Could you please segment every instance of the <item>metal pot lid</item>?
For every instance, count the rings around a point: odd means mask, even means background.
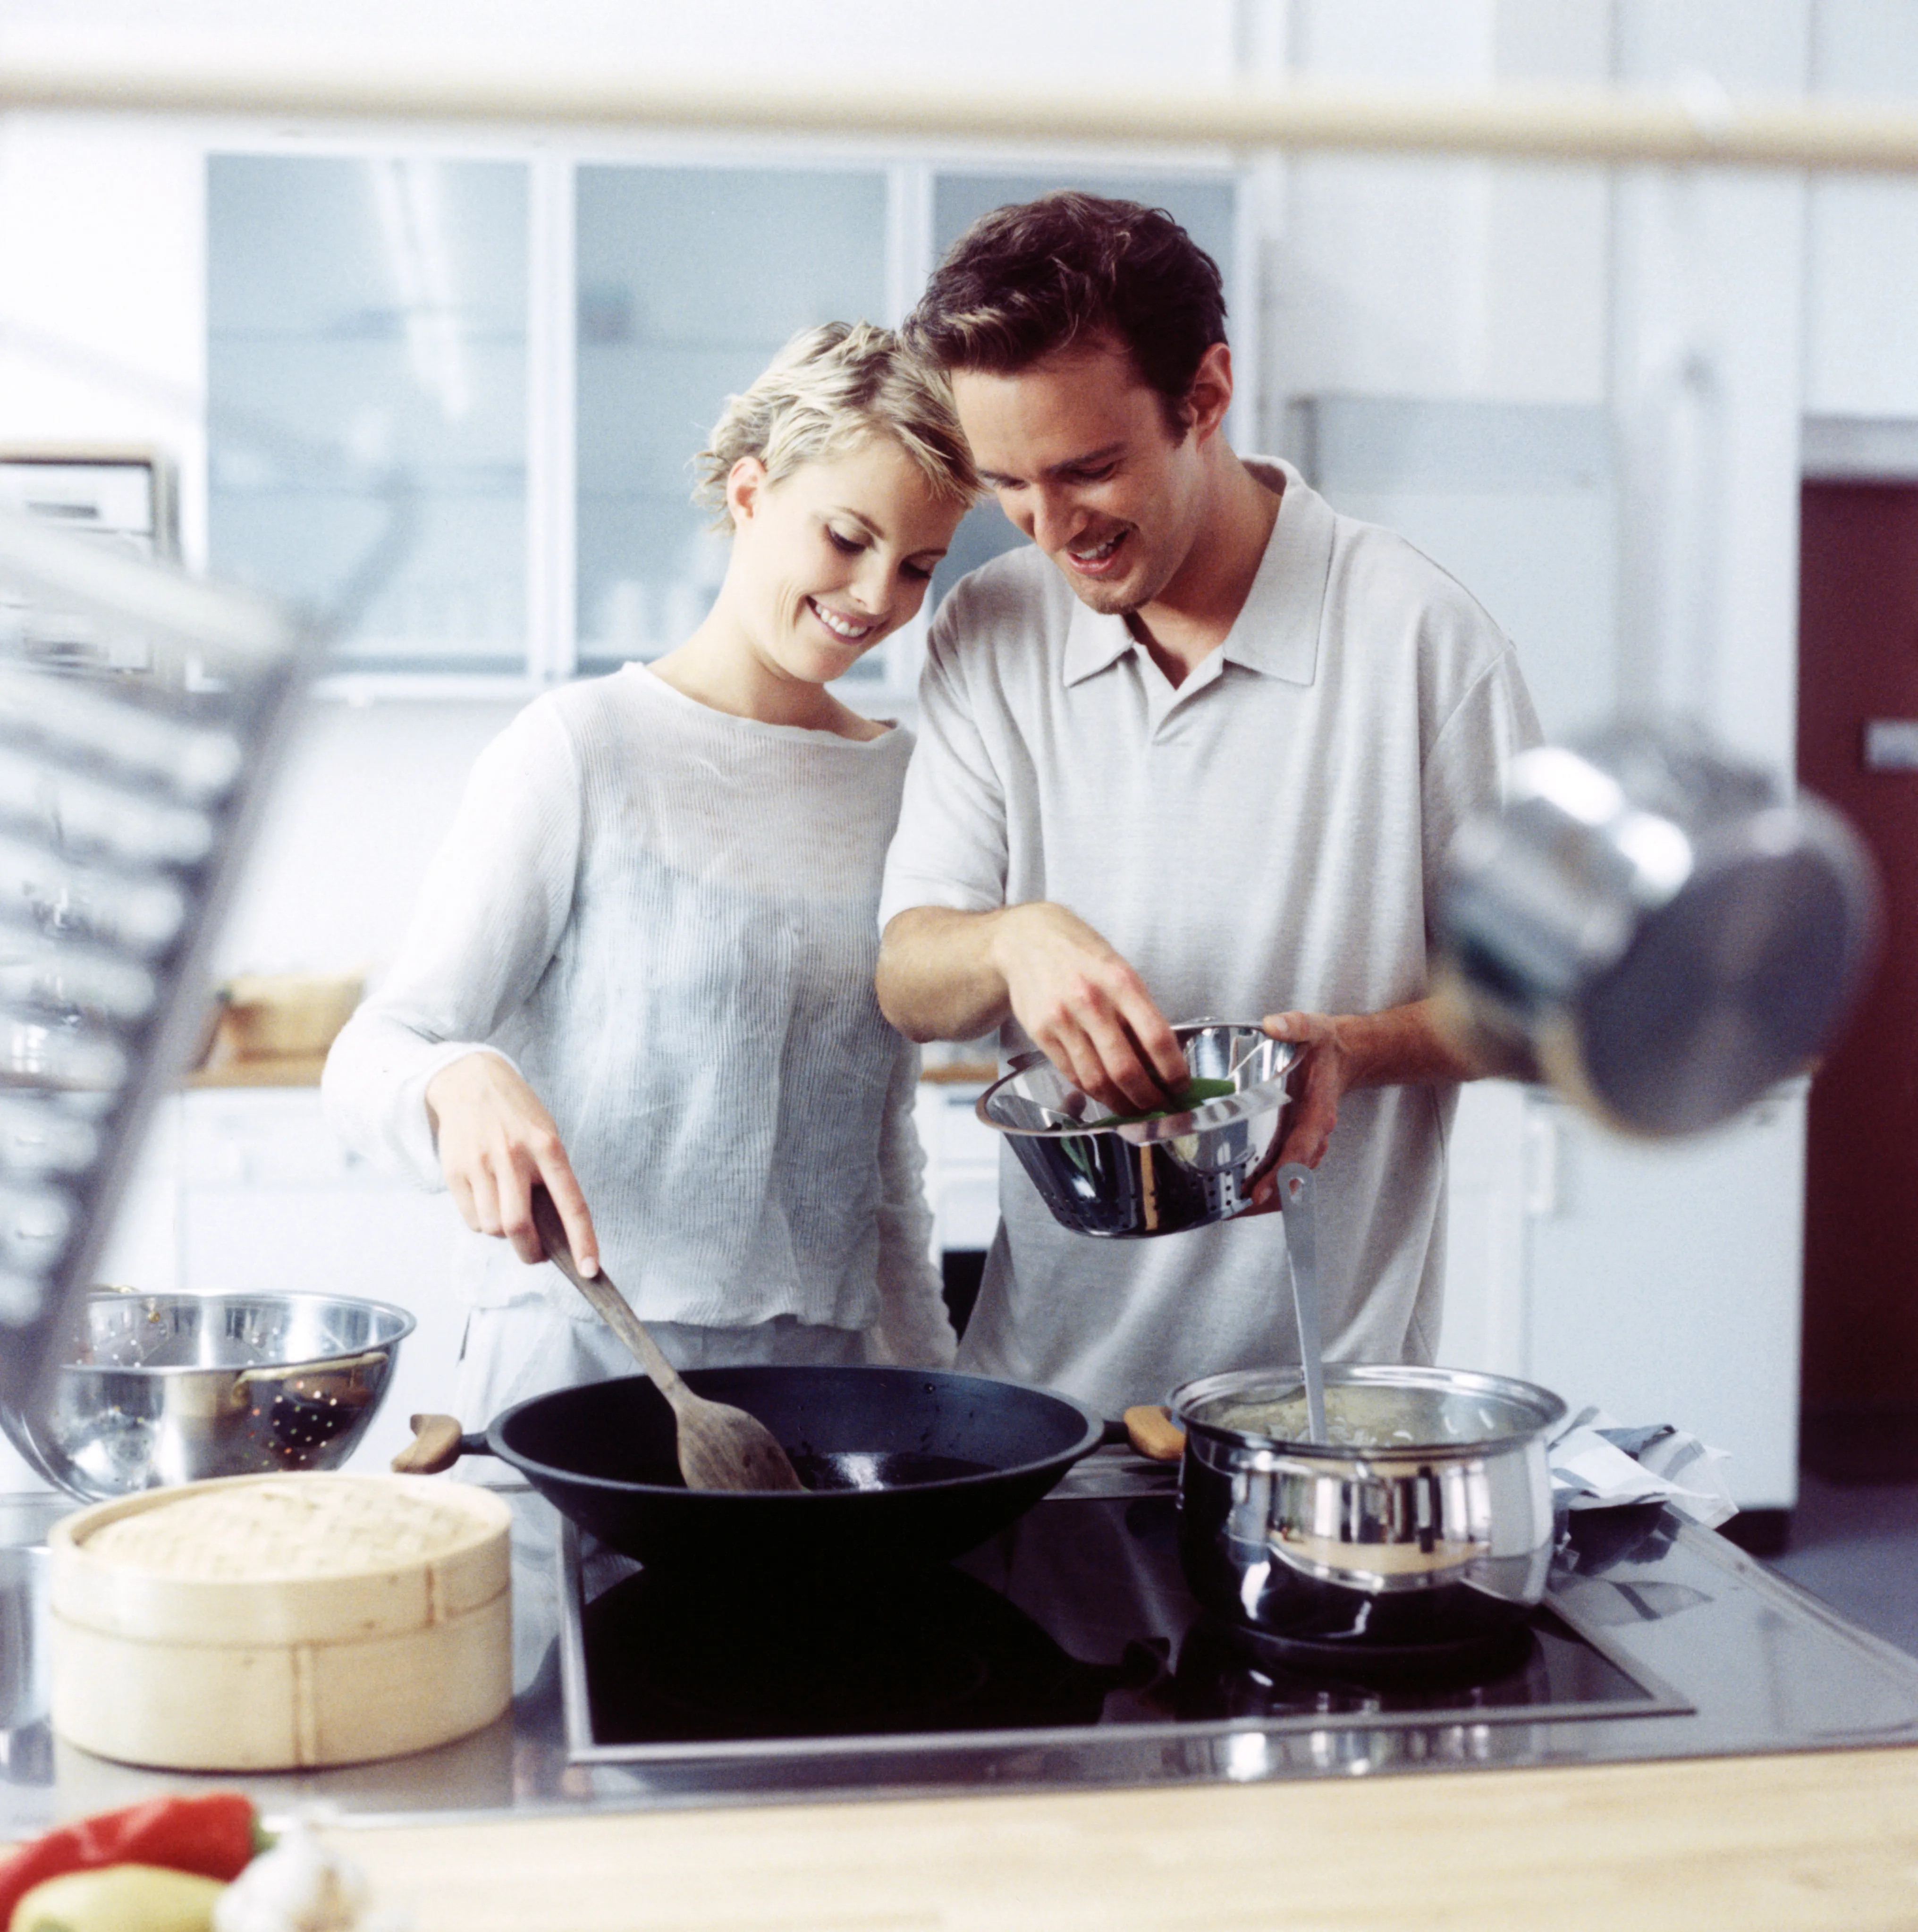
[[[1288,1453],[1345,1460],[1355,1454],[1445,1455],[1477,1452],[1550,1433],[1568,1413],[1563,1400],[1547,1389],[1514,1378],[1458,1370],[1397,1364],[1328,1364],[1325,1373],[1328,1442],[1314,1443],[1307,1438],[1304,1387],[1298,1370],[1288,1366],[1228,1372],[1187,1383],[1173,1393],[1171,1407],[1181,1426],[1256,1448],[1283,1448]]]
[[[1436,918],[1439,989],[1477,1047],[1521,1077],[1546,1078],[1573,1101],[1618,1130],[1653,1137],[1689,1133],[1719,1124],[1810,1064],[1835,1033],[1860,986],[1877,928],[1875,878],[1862,844],[1836,814],[1679,725],[1617,726],[1575,747],[1541,746],[1514,760],[1505,803],[1463,826],[1449,856]]]

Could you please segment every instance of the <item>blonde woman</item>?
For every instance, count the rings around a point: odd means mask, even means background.
[[[481,1424],[524,1396],[633,1370],[617,1341],[545,1259],[529,1207],[536,1184],[551,1192],[582,1268],[606,1270],[679,1366],[950,1360],[953,1344],[931,1260],[912,1109],[917,1053],[885,1024],[872,992],[878,885],[908,758],[909,734],[849,710],[828,686],[914,614],[977,483],[944,388],[879,328],[833,324],[797,338],[745,394],[731,398],[701,458],[701,491],[731,536],[728,569],[710,616],[669,656],[540,697],[482,754],[394,966],[335,1043],[323,1083],[329,1117],[350,1145],[448,1190],[476,1240],[468,1258],[460,1412]]]

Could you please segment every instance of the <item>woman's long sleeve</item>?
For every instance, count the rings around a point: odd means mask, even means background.
[[[424,1096],[433,1076],[452,1061],[482,1047],[538,985],[569,919],[581,835],[580,789],[575,759],[564,731],[548,710],[533,707],[480,754],[449,832],[430,868],[406,937],[392,968],[335,1042],[322,1080],[326,1117],[347,1144],[380,1166],[407,1173],[425,1187],[443,1184]]]
[[[886,1359],[905,1366],[950,1367],[958,1344],[944,1300],[941,1278],[931,1255],[933,1220],[924,1190],[925,1156],[914,1118],[920,1058],[917,1048],[902,1046],[887,1091],[881,1125],[880,1172],[882,1192],[878,1216],[879,1337]]]

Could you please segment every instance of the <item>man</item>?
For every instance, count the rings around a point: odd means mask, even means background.
[[[979,472],[1031,544],[956,586],[938,614],[922,690],[922,724],[882,895],[878,998],[890,1019],[914,1039],[973,1038],[996,1026],[1008,1054],[1034,1042],[1082,1090],[1121,1111],[1151,1109],[1186,1077],[1172,1022],[1267,1015],[1266,1030],[1306,1049],[1282,1159],[1318,1166],[1324,1339],[1333,1359],[1430,1359],[1438,1330],[1443,1250],[1443,1142],[1466,1060],[1438,1029],[1427,996],[1426,923],[1442,854],[1458,822],[1496,796],[1504,762],[1538,734],[1511,646],[1460,586],[1400,538],[1338,516],[1286,465],[1235,454],[1221,432],[1233,385],[1218,271],[1169,217],[1131,204],[1064,193],[983,217],[938,269],[908,326],[920,350],[946,368]],[[1098,1243],[1061,1229],[1010,1161],[1002,1171],[1001,1221],[960,1358],[962,1366],[1058,1386],[1110,1414],[1202,1372],[1296,1359],[1280,1216],[1259,1215],[1155,1241]]]

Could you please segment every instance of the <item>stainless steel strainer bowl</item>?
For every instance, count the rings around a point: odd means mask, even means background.
[[[383,1397],[401,1342],[416,1324],[411,1314],[390,1304],[314,1294],[161,1294],[104,1288],[82,1297],[47,1396],[26,1408],[0,1407],[0,1422],[18,1450],[52,1483],[83,1499],[103,1500],[156,1486],[202,1478],[337,1467],[357,1445]]]
[[[1253,1187],[1277,1156],[1289,1102],[1287,1081],[1300,1049],[1268,1037],[1256,1022],[1204,1020],[1175,1026],[1193,1078],[1230,1079],[1233,1090],[1186,1113],[1122,1122],[1072,1084],[1042,1054],[1023,1054],[977,1101],[976,1112],[983,1122],[1002,1133],[1055,1219],[1070,1230],[1088,1235],[1124,1238],[1172,1233],[1232,1218],[1249,1206]]]

